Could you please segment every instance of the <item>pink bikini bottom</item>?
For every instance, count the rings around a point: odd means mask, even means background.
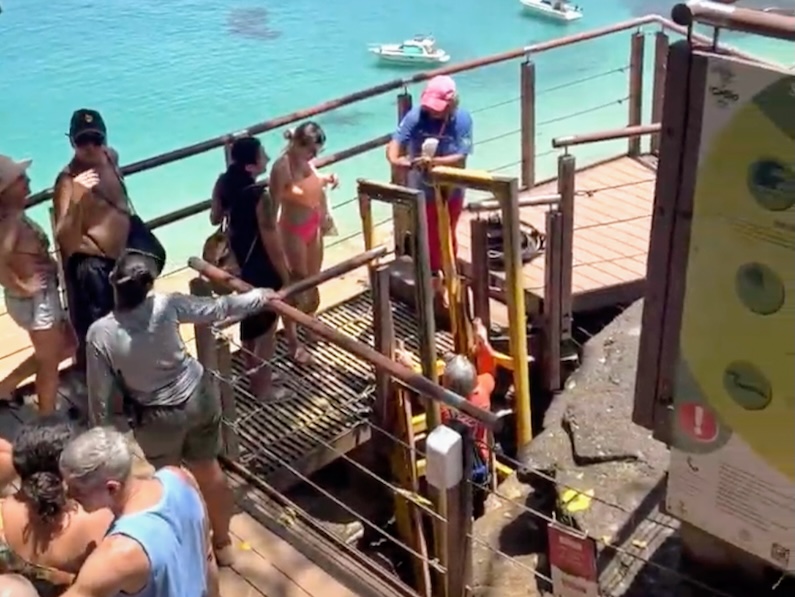
[[[299,224],[293,224],[284,219],[280,223],[282,228],[287,232],[296,236],[308,244],[316,239],[319,233],[321,225],[321,217],[319,209],[315,209],[311,213],[304,221]]]

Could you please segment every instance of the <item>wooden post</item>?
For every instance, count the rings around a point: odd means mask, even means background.
[[[430,266],[427,213],[425,205],[426,199],[423,190],[417,190],[413,205],[408,208],[412,218],[413,238],[413,258],[417,312],[419,328],[419,346],[423,375],[435,382],[437,381],[437,370],[436,366],[437,356],[435,330],[434,296]],[[430,433],[440,422],[441,416],[439,404],[432,400],[425,400],[427,428]]]
[[[560,206],[560,211],[562,219],[561,250],[561,336],[563,341],[570,340],[572,329],[572,285],[575,194],[576,160],[573,155],[562,155],[558,161],[558,191],[561,197]]]
[[[223,456],[229,460],[236,460],[239,456],[239,439],[235,427],[237,420],[237,415],[235,397],[235,389],[232,384],[219,380],[220,397],[222,412],[222,426]],[[229,341],[225,336],[221,335],[215,339],[217,370],[222,380],[231,380],[233,374],[231,353]]]
[[[488,227],[487,220],[473,218],[470,222],[471,234],[471,252],[472,266],[471,284],[473,299],[473,310],[475,317],[479,318],[489,330],[491,323],[490,316],[489,279],[488,242]]]
[[[544,350],[544,380],[547,391],[555,392],[561,389],[561,378],[562,306],[562,214],[557,210],[549,210],[546,214],[545,286],[543,303],[545,327],[544,332],[545,345]]]
[[[521,64],[520,70],[521,134],[521,181],[523,189],[532,189],[535,183],[535,134],[536,130],[535,113],[535,64],[529,59]]]
[[[665,83],[669,42],[669,38],[665,31],[658,31],[655,36],[655,56],[651,114],[651,119],[652,123],[661,123]],[[660,140],[659,132],[651,135],[650,144],[650,150],[652,154],[659,154]]]
[[[376,350],[394,360],[395,339],[394,334],[394,324],[390,299],[390,279],[388,266],[380,266],[373,272],[373,284],[372,288],[374,309],[373,314],[374,344]],[[392,399],[392,381],[389,375],[377,368],[375,374],[375,394],[376,398],[372,416],[373,423],[377,426],[383,428],[387,425],[388,404]],[[389,438],[378,437],[376,444],[385,443],[381,440]]]
[[[447,565],[447,597],[466,597],[471,583],[472,573],[472,544],[471,537],[473,525],[473,488],[470,481],[473,464],[470,448],[462,450],[464,478],[455,488],[447,490],[446,500],[447,506],[447,536],[446,534],[448,560]]]
[[[643,92],[644,36],[643,32],[634,32],[631,38],[631,46],[629,76],[628,126],[639,126],[642,122]],[[628,138],[628,155],[635,157],[641,155],[641,136],[636,136]]]
[[[402,256],[410,251],[411,245],[408,241],[408,236],[412,233],[411,220],[411,215],[408,206],[397,203],[393,203],[393,230],[396,256]],[[412,97],[410,93],[404,91],[397,96],[397,119],[399,123],[412,106]],[[406,172],[392,167],[391,178],[393,184],[405,185]],[[401,147],[401,154],[405,153],[406,149]]]

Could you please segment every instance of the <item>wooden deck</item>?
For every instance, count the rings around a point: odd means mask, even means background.
[[[646,267],[656,174],[656,166],[651,158],[620,157],[579,170],[576,175],[574,222],[572,291],[574,312],[592,310],[619,302],[634,300],[642,296]],[[544,288],[544,261],[543,254],[524,266],[524,281],[528,312],[536,311],[543,300]],[[465,271],[471,262],[469,221],[473,216],[464,214],[459,224],[460,259]],[[540,231],[544,232],[546,207],[526,207],[521,209],[521,222],[533,226]],[[538,184],[531,192],[524,191],[521,196],[550,194],[557,192],[557,180]],[[504,281],[504,275],[495,273],[498,282]]]
[[[237,478],[231,477],[232,485],[236,490],[239,509],[232,520],[231,529],[236,549],[236,561],[233,567],[220,569],[221,597],[355,597],[361,594],[348,588],[286,541],[260,523],[250,513],[250,490],[242,486]],[[17,411],[6,410],[0,411],[0,437],[11,440],[21,423],[36,416],[30,407],[26,407]],[[154,470],[145,461],[138,459],[134,470],[138,475]],[[17,482],[12,482],[11,486],[4,488],[4,496],[15,489]]]
[[[270,499],[262,492],[245,484],[241,479],[230,474],[230,479],[236,492],[239,511],[232,520],[232,532],[238,547],[235,567],[221,570],[221,593],[223,597],[351,597],[370,593],[371,581],[359,582],[358,578],[367,579],[373,576],[366,571],[350,574],[350,568],[356,566],[352,559],[341,565],[342,556],[327,545],[318,547],[312,542],[302,542],[302,551],[292,545],[297,521],[286,525],[276,505],[264,513],[262,505]],[[0,314],[0,377],[5,375],[32,352],[26,333],[17,327],[6,313]],[[361,292],[366,285],[366,270],[360,269],[321,286],[321,308],[327,308],[347,300]],[[22,423],[35,418],[35,410],[29,405],[16,410],[0,410],[0,436],[10,440]],[[165,276],[156,283],[160,291],[188,292],[188,282],[197,275],[191,269],[183,269]],[[362,250],[360,238],[339,245],[328,253],[327,265],[332,265]],[[180,330],[191,352],[195,351],[193,327],[186,325]],[[386,241],[392,232],[385,227],[379,230],[379,241]],[[152,469],[144,460],[138,460],[138,472],[144,472]],[[236,336],[238,326],[234,326],[226,333]],[[335,577],[343,574],[347,580],[345,585]],[[306,554],[309,550],[318,557],[310,559]],[[388,594],[385,590],[376,590],[377,594]]]

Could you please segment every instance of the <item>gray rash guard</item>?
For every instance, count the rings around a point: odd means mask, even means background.
[[[95,424],[108,423],[109,405],[114,395],[123,388],[136,403],[143,406],[172,406],[182,404],[194,394],[202,380],[204,370],[202,365],[188,353],[179,333],[179,324],[211,324],[230,317],[244,317],[260,311],[268,302],[261,290],[253,290],[243,294],[209,298],[175,293],[171,294],[152,293],[136,309],[120,312],[114,311],[92,324],[87,335],[87,378],[90,419]]]

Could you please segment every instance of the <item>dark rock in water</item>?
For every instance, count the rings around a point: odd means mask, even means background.
[[[269,15],[267,10],[263,8],[239,8],[231,10],[227,17],[227,24],[228,30],[231,34],[252,39],[263,40],[272,40],[281,36],[282,32],[271,28],[268,23],[269,19]]]

